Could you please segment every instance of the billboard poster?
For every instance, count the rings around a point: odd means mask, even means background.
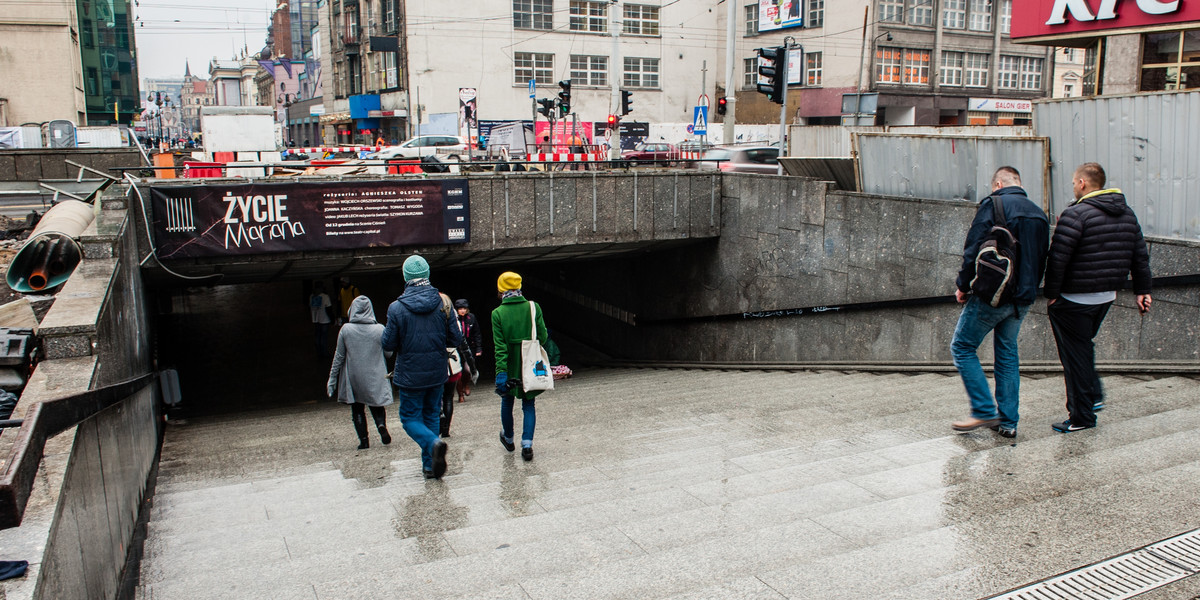
[[[760,33],[769,31],[803,26],[803,0],[759,0],[759,25],[758,29]]]
[[[1029,41],[1090,38],[1100,35],[1111,35],[1122,30],[1133,32],[1153,27],[1158,28],[1178,23],[1194,23],[1200,20],[1200,2],[1179,0],[1139,0],[1135,3],[1129,2],[1118,3],[1114,1],[1094,2],[1051,0],[1020,0],[1019,6],[1014,6],[1011,27],[1011,38]]]
[[[160,259],[170,259],[416,245],[437,245],[467,243],[470,239],[470,219],[468,185],[466,179],[310,183],[263,183],[151,188],[152,228]]]
[[[549,122],[539,120],[536,124],[535,135],[538,145],[549,143],[554,147],[554,152],[570,152],[569,147],[577,147],[592,143],[595,126],[593,122],[556,121],[553,131],[551,131]]]
[[[477,88],[459,88],[459,100],[460,100],[458,124],[458,135],[465,138],[470,139],[471,133],[477,129]]]

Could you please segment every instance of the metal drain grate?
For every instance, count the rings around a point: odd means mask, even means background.
[[[1198,529],[1107,560],[999,595],[986,600],[1120,600],[1130,598],[1200,572],[1200,529]]]

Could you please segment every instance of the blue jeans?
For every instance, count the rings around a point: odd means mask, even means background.
[[[1001,427],[1015,429],[1018,423],[1019,385],[1019,357],[1017,340],[1021,324],[1030,307],[1029,305],[1007,304],[994,308],[972,295],[960,314],[951,346],[953,361],[961,377],[971,405],[971,413],[974,418],[986,420],[999,418]],[[995,394],[993,398],[976,351],[988,332],[993,332]]]
[[[536,421],[535,399],[522,399],[523,422],[522,447],[531,447],[533,438]],[[513,395],[506,395],[501,397],[501,411],[502,433],[506,440],[512,441],[514,433],[514,422],[513,418],[514,400]]]
[[[398,388],[399,404],[399,415],[404,431],[421,447],[422,466],[424,470],[432,470],[432,451],[434,443],[439,439],[441,405],[443,386],[439,385],[431,388],[415,389]]]

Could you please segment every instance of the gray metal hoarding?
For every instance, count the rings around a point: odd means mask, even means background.
[[[1046,207],[1048,142],[1045,138],[1012,138],[855,133],[854,144],[859,157],[858,170],[859,190],[866,193],[976,202],[989,194],[991,176],[1000,166],[1013,166],[1021,173],[1024,187],[1034,202]]]
[[[1076,166],[1086,162],[1098,162],[1107,171],[1108,187],[1120,188],[1138,216],[1145,234],[1194,240],[1200,239],[1200,91],[1152,93],[1082,99],[1039,101],[1034,103],[1034,123],[1038,135],[1050,137],[1052,207],[1056,215],[1074,199],[1070,179]]]

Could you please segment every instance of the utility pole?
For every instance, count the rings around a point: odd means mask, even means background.
[[[727,100],[726,114],[723,121],[723,144],[729,144],[734,141],[736,117],[736,97],[733,91],[735,71],[737,11],[739,4],[730,0],[726,0],[727,8],[726,53],[725,78],[725,89],[724,93]]]
[[[620,90],[621,80],[621,64],[619,45],[619,30],[621,22],[617,15],[619,7],[617,0],[610,0],[610,7],[611,16],[610,23],[610,28],[612,43],[610,63],[610,75],[611,95],[610,104],[613,108],[611,114],[620,115],[622,102]],[[620,158],[621,148],[620,117],[618,117],[614,131],[611,132],[609,154],[609,160],[616,160]]]
[[[702,67],[701,72],[702,72],[701,95],[702,97],[706,97],[707,91],[706,84],[707,66],[707,62],[705,59],[702,63]],[[705,146],[706,134],[700,136],[701,140],[701,149]],[[707,131],[707,123],[706,127],[705,131]],[[711,114],[710,116],[707,118],[711,118]]]
[[[780,148],[779,156],[787,156],[786,141],[786,135],[788,108],[788,104],[787,100],[789,83],[789,71],[788,67],[790,51],[795,41],[791,36],[785,36],[783,50],[777,60],[776,69],[777,75],[782,81],[782,92],[780,114],[780,134],[779,138]]]

